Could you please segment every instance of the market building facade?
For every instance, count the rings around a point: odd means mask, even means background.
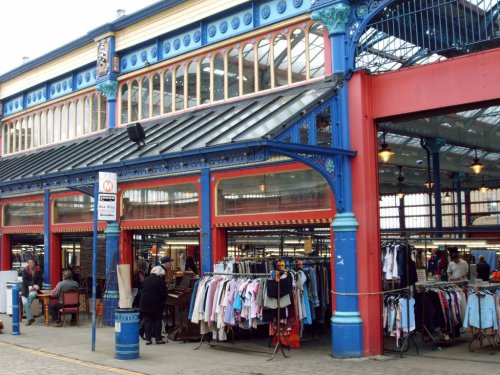
[[[155,255],[161,245],[172,255],[195,256],[204,272],[228,255],[228,247],[259,231],[261,237],[290,232],[293,239],[326,238],[331,267],[332,302],[331,319],[332,355],[343,358],[382,354],[381,289],[378,139],[377,125],[384,121],[388,130],[401,119],[416,118],[468,109],[493,107],[500,97],[498,26],[495,16],[498,3],[467,8],[480,22],[463,19],[459,2],[434,2],[432,7],[392,1],[371,2],[279,0],[265,1],[163,1],[91,31],[88,35],[0,76],[1,127],[0,194],[2,210],[1,270],[9,270],[24,254],[14,244],[30,243],[44,268],[46,288],[52,287],[61,279],[61,270],[77,258],[83,278],[90,270],[89,251],[92,241],[95,188],[99,172],[115,172],[118,177],[118,220],[97,223],[98,232],[107,234],[107,240],[100,238],[101,257],[107,257],[107,267],[98,270],[103,280],[112,264],[136,264],[138,257]],[[496,129],[489,138],[482,137],[468,146],[496,153]],[[432,129],[408,130],[434,141],[433,154],[446,144]],[[500,175],[495,158],[488,165],[493,177]],[[434,173],[435,189],[439,189],[439,161]],[[176,243],[185,247],[179,254],[174,251]],[[456,22],[462,24],[463,31],[454,32]],[[488,25],[474,35],[475,26]],[[463,137],[455,143],[466,148]],[[445,16],[433,8],[451,12]],[[435,207],[442,205],[437,193]]]

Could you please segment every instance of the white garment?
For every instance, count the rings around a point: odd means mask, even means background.
[[[450,262],[447,269],[447,274],[451,274],[451,278],[455,280],[467,280],[468,278],[468,271],[469,267],[467,262],[461,259],[460,259],[458,263],[454,262],[455,261]]]

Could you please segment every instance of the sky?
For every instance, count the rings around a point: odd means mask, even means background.
[[[91,30],[116,19],[117,9],[123,9],[129,15],[159,1],[157,0],[7,0],[0,0],[0,75],[5,73],[23,64],[23,57],[37,58],[87,34]]]

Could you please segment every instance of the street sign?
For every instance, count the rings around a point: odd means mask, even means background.
[[[117,194],[117,174],[115,173],[103,172],[99,172],[99,193],[103,193],[110,194],[110,193]]]
[[[112,221],[116,221],[117,211],[117,194],[107,194],[99,193],[98,200],[98,220]]]

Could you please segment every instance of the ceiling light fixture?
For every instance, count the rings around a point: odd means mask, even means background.
[[[475,174],[479,174],[485,167],[479,160],[477,154],[477,149],[475,149],[475,157],[473,163],[471,164],[470,169],[472,169]]]
[[[386,134],[384,129],[383,134],[383,142],[378,152],[378,154],[383,163],[387,163],[389,160],[395,153],[389,148],[387,143],[386,142],[385,136]]]
[[[397,179],[398,181],[398,185],[399,189],[397,194],[396,194],[399,199],[403,199],[405,194],[402,189],[402,183],[404,182],[405,178],[402,174],[402,166],[398,166],[399,171]]]
[[[480,192],[482,193],[486,193],[489,189],[490,188],[485,185],[484,175],[483,177],[483,181],[482,184],[479,189]]]
[[[449,193],[450,192],[446,192],[444,195],[444,200],[447,204],[448,203],[451,201],[451,197]]]

